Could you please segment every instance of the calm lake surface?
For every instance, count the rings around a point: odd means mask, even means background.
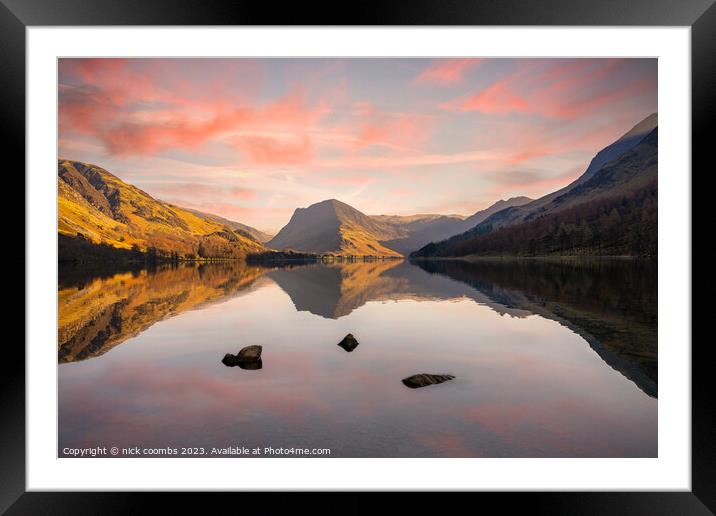
[[[121,272],[59,267],[59,456],[64,448],[102,446],[162,448],[203,447],[208,455],[212,447],[330,448],[333,457],[657,457],[657,318],[656,263],[634,261],[555,262],[524,260],[471,262],[453,261],[388,261],[263,267],[229,263],[179,266]],[[254,344],[263,346],[262,369],[248,370],[222,365],[223,356]],[[455,375],[452,381],[416,389],[405,387],[400,380],[417,373]],[[336,345],[350,332],[360,343],[351,353]]]

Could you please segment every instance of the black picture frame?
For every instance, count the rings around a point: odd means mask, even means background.
[[[336,2],[331,5],[245,1],[171,0],[0,0],[0,101],[3,115],[0,130],[5,147],[3,163],[18,181],[25,166],[25,29],[32,26],[139,25],[458,25],[691,26],[692,43],[692,167],[706,168],[710,143],[707,129],[716,114],[716,7],[713,0],[527,0],[478,1],[470,0],[365,1],[349,5]],[[499,504],[500,511],[525,510],[539,514],[711,514],[716,511],[716,456],[714,410],[710,397],[710,365],[707,346],[692,347],[692,492],[477,493],[479,501],[464,501],[477,509],[487,502]],[[11,515],[30,514],[135,514],[149,511],[152,502],[160,502],[165,513],[175,507],[207,513],[206,500],[187,493],[91,493],[25,492],[25,354],[15,339],[7,340],[0,366],[0,513]],[[219,497],[243,510],[252,505],[275,512],[285,510],[294,511],[302,505],[317,508],[316,494],[281,496],[262,494],[225,494]],[[368,512],[384,504],[380,494],[353,494],[342,505],[342,512]],[[434,506],[422,494],[414,494],[408,503],[422,511],[451,510],[440,502]],[[32,274],[26,265],[25,276]],[[669,344],[687,346],[688,342]]]

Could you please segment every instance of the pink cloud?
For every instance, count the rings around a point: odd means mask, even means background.
[[[436,60],[429,66],[416,78],[416,82],[421,83],[432,83],[442,85],[451,85],[461,82],[466,71],[480,63],[483,59],[475,58],[468,58],[466,59],[456,58],[444,59]]]
[[[240,187],[235,187],[230,189],[229,194],[232,198],[248,200],[256,197],[256,193],[254,190]]]
[[[285,95],[259,108],[241,100],[233,90],[222,90],[222,81],[218,79],[208,86],[213,95],[208,97],[185,78],[176,81],[172,91],[163,88],[150,70],[142,72],[132,69],[127,60],[116,59],[62,60],[61,71],[65,81],[82,83],[78,85],[63,84],[60,89],[60,126],[63,131],[73,131],[98,138],[111,155],[149,155],[172,149],[196,150],[205,143],[242,129],[304,131],[330,112],[328,101],[320,99],[313,105],[309,105],[305,95],[300,88],[293,88]],[[310,143],[286,148],[265,140],[254,139],[245,144],[255,149],[246,151],[252,159],[264,162],[268,159],[265,150],[293,163],[299,157],[310,154]]]
[[[499,79],[486,88],[467,96],[442,104],[443,109],[463,112],[476,111],[488,114],[506,115],[511,113],[538,114],[548,117],[571,120],[593,113],[603,105],[647,91],[654,85],[651,80],[640,80],[625,84],[619,83],[611,85],[604,83],[623,64],[622,60],[611,59],[575,61],[570,60],[551,63],[540,72],[535,72],[535,61],[524,64],[514,72]]]
[[[233,145],[245,153],[249,165],[298,165],[307,163],[314,157],[314,147],[309,136],[305,134],[297,139],[283,139],[261,136],[241,136],[234,139]]]
[[[98,127],[100,137],[111,154],[123,155],[138,154],[152,154],[169,149],[177,148],[184,149],[195,149],[210,139],[232,130],[246,125],[254,119],[255,115],[250,109],[241,108],[227,114],[218,114],[207,120],[201,121],[194,121],[181,114],[174,115],[170,121],[159,120],[155,121],[148,120],[142,123],[129,122],[110,127]]]
[[[397,62],[386,76],[386,62],[359,60],[207,59],[61,59],[59,65],[59,145],[61,156],[95,163],[144,188],[161,199],[191,200],[195,207],[257,226],[281,227],[294,207],[323,198],[344,196],[352,202],[371,203],[378,212],[412,213],[416,201],[439,205],[442,199],[453,199],[443,210],[468,213],[507,194],[538,195],[569,181],[562,171],[584,169],[592,156],[656,107],[656,65],[645,60],[597,59],[509,59],[490,61],[460,58]],[[451,98],[446,87],[438,102],[435,88],[418,85],[454,86],[461,93],[436,110],[436,103]],[[271,208],[257,209],[245,205],[286,206],[290,212],[273,214]],[[364,188],[385,179],[384,188]],[[465,209],[457,210],[456,198],[465,200]],[[457,181],[465,191],[451,189]],[[282,199],[290,191],[297,199]]]
[[[395,150],[405,150],[411,147],[418,146],[425,142],[429,134],[430,117],[422,114],[380,111],[370,102],[360,102],[355,104],[354,109],[355,118],[348,126],[341,129],[354,135],[351,145],[357,149],[363,149],[372,146],[381,146],[391,148]]]
[[[495,113],[502,114],[517,111],[526,111],[530,109],[527,100],[514,91],[509,83],[505,82],[498,82],[486,89],[468,98],[457,107],[461,111],[481,111],[487,113]]]

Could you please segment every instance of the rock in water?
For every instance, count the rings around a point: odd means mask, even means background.
[[[242,348],[236,356],[240,364],[241,363],[245,363],[256,362],[261,359],[262,346],[258,345],[253,345]]]
[[[242,348],[236,355],[226,354],[222,360],[222,363],[229,367],[239,366],[240,368],[245,369],[254,370],[262,368],[261,354],[262,350],[262,346],[258,345],[253,345]]]
[[[262,369],[262,361],[260,358],[259,360],[252,362],[242,362],[238,363],[239,368],[246,370],[257,370]]]
[[[435,375],[422,373],[424,374],[417,374],[409,377],[402,380],[402,383],[406,386],[413,389],[431,385],[439,384],[456,378],[452,375]]]
[[[228,367],[232,367],[238,365],[237,363],[236,356],[232,354],[228,353],[227,353],[222,360],[222,363]]]
[[[344,339],[337,344],[347,352],[352,352],[359,344],[358,342],[352,334],[349,334],[344,337]]]

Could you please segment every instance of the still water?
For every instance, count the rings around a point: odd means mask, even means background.
[[[330,449],[331,457],[653,457],[657,455],[657,393],[656,264],[636,261],[551,262],[526,261],[442,262],[387,261],[262,267],[233,263],[194,265],[118,272],[61,267],[59,287],[59,456],[64,448],[97,446],[216,449],[235,447]],[[262,369],[252,370],[224,366],[221,358],[248,345],[263,345]],[[455,375],[454,380],[413,390],[400,381],[417,373]],[[336,345],[350,332],[360,343],[351,353]]]

